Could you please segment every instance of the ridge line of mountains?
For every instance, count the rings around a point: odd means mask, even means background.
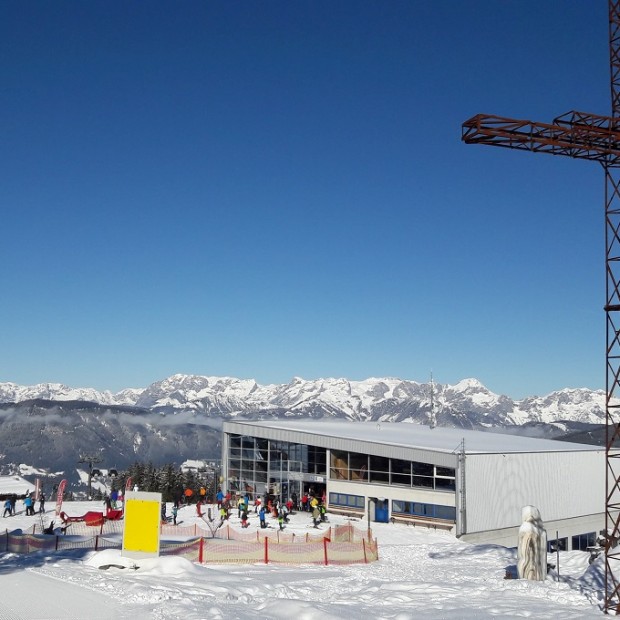
[[[605,419],[605,391],[582,388],[556,391],[542,397],[534,396],[518,400],[493,393],[476,379],[465,379],[454,385],[427,383],[391,378],[370,378],[359,382],[343,379],[293,380],[286,384],[259,385],[255,380],[177,374],[140,389],[126,389],[116,393],[88,388],[71,388],[54,382],[24,387],[13,383],[0,383],[0,475],[23,473],[26,466],[50,477],[68,477],[76,486],[84,482],[84,473],[77,465],[80,455],[95,453],[101,457],[102,467],[121,469],[136,461],[152,462],[156,465],[183,462],[190,459],[219,459],[221,454],[220,435],[222,421],[233,419],[321,419],[336,418],[354,421],[429,423],[432,411],[436,426],[474,429],[602,444]]]

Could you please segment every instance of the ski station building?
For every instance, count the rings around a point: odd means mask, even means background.
[[[223,484],[231,493],[246,493],[253,497],[271,495],[283,500],[308,493],[326,497],[328,511],[348,515],[369,522],[406,522],[412,525],[447,529],[464,540],[516,547],[523,506],[532,505],[539,508],[549,541],[557,539],[561,550],[587,549],[605,526],[605,449],[597,446],[487,432],[425,426],[409,423],[330,421],[273,421],[226,421],[223,428]]]

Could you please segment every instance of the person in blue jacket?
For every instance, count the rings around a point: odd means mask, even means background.
[[[34,515],[33,500],[30,494],[27,494],[24,500],[24,505],[26,509],[25,513],[26,515],[27,516]]]

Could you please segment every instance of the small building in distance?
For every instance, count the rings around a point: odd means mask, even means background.
[[[13,475],[11,476],[0,476],[0,500],[3,500],[14,495],[19,499],[23,499],[27,493],[35,491],[35,484],[18,475]]]
[[[307,493],[326,498],[327,509],[371,522],[403,521],[413,525],[448,529],[463,540],[516,546],[523,505],[534,505],[540,510],[550,542],[557,537],[561,549],[587,549],[605,526],[605,449],[596,446],[488,432],[425,426],[409,423],[389,423],[311,420],[236,421],[224,423],[222,457],[225,490],[262,497],[269,494],[283,501],[300,499]]]

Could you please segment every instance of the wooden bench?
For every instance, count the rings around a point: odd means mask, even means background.
[[[430,529],[450,531],[454,528],[455,524],[453,522],[430,518],[422,518],[413,516],[401,515],[394,515],[390,518],[392,523],[402,523],[416,527],[421,526]]]
[[[357,518],[362,519],[364,515],[364,511],[360,511],[353,508],[349,508],[337,506],[329,506],[327,509],[328,513],[338,514],[339,515]]]

